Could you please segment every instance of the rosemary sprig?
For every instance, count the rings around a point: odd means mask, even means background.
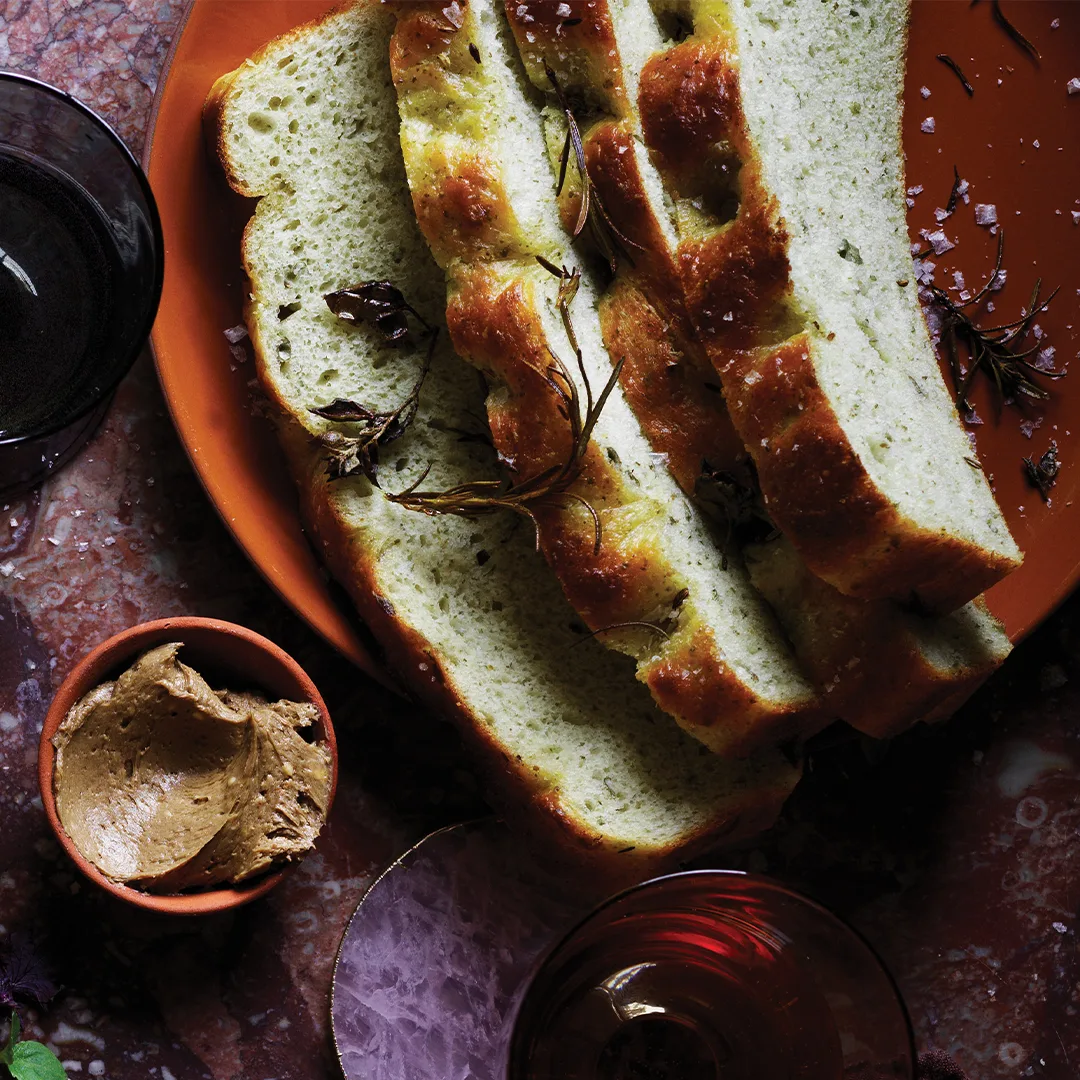
[[[577,640],[571,643],[571,648],[596,636],[610,632],[628,629],[643,629],[667,640],[677,626],[682,605],[689,596],[689,588],[683,588],[674,597],[667,615],[659,623],[645,620],[631,620],[600,627],[585,633]]]
[[[1036,61],[1042,60],[1038,50],[1027,37],[1016,28],[1006,16],[1001,7],[1000,0],[992,0],[992,10],[995,21],[999,24],[1009,37]]]
[[[571,234],[577,239],[588,224],[593,240],[608,266],[613,277],[617,271],[618,263],[621,258],[634,265],[629,249],[642,247],[629,238],[615,225],[589,175],[580,131],[572,107],[555,74],[545,60],[544,68],[566,120],[567,132],[560,158],[560,167],[555,196],[561,195],[565,182],[571,148],[573,150],[581,187],[580,206],[577,220]]]
[[[988,328],[977,326],[966,310],[979,304],[998,279],[1001,269],[1004,241],[1004,229],[999,234],[998,248],[994,270],[980,290],[968,301],[958,304],[940,286],[930,285],[928,289],[934,303],[943,310],[943,339],[957,392],[957,406],[964,411],[972,410],[967,394],[977,373],[982,370],[992,379],[998,394],[998,404],[1013,403],[1021,407],[1024,400],[1046,400],[1050,392],[1036,381],[1036,375],[1056,379],[1065,376],[1065,371],[1039,369],[1027,359],[1040,349],[1038,343],[1026,349],[1017,349],[1030,332],[1036,317],[1045,310],[1058,292],[1057,287],[1045,300],[1040,300],[1041,279],[1037,279],[1027,307],[1019,319]],[[970,365],[965,375],[961,370],[957,349],[958,340],[967,348]]]
[[[936,54],[936,59],[943,63],[955,73],[969,97],[974,95],[974,89],[957,62],[953,58],[946,54]]]
[[[961,180],[958,169],[954,163],[954,179],[946,205],[945,209],[948,214],[952,214],[955,210],[956,205],[960,190]]]
[[[1037,461],[1027,456],[1022,459],[1026,478],[1030,484],[1038,490],[1044,501],[1049,501],[1049,494],[1057,479],[1061,466],[1058,456],[1058,448],[1055,440],[1051,440],[1049,448]]]
[[[560,280],[556,303],[567,337],[574,351],[585,394],[584,404],[575,381],[561,358],[549,347],[550,364],[542,374],[545,382],[557,397],[560,411],[570,425],[570,449],[564,461],[518,483],[508,484],[501,480],[483,480],[464,483],[443,491],[419,490],[431,466],[411,485],[401,492],[387,495],[391,501],[410,509],[433,515],[453,514],[465,517],[472,517],[508,510],[527,518],[532,522],[539,542],[539,525],[534,511],[541,506],[577,503],[591,515],[594,528],[594,554],[599,554],[602,538],[602,525],[598,513],[585,498],[569,489],[577,479],[597,420],[621,373],[622,360],[617,363],[600,395],[594,400],[590,383],[569,311],[580,282],[580,271],[557,267],[541,258],[540,263]]]

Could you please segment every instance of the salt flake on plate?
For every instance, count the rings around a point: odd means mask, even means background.
[[[931,245],[933,250],[936,255],[940,255],[956,246],[953,242],[948,239],[942,230],[939,229],[931,233],[927,233],[924,238]]]
[[[1067,84],[1067,91],[1069,95],[1080,93],[1080,78],[1073,77]]]
[[[983,226],[988,226],[997,223],[997,213],[996,204],[976,204],[974,213],[976,224]]]
[[[921,131],[925,133],[934,133],[936,129],[935,117],[929,115],[920,125]],[[1070,93],[1072,93],[1080,91],[1080,80],[1075,80],[1078,84],[1077,91],[1071,90],[1071,82],[1070,85]]]
[[[229,343],[234,345],[248,337],[248,332],[246,328],[242,323],[223,331],[223,333]]]
[[[923,99],[927,99],[931,96],[931,92],[929,88],[925,86],[920,87],[920,93]]]

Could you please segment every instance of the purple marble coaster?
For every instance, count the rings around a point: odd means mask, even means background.
[[[543,870],[520,840],[494,818],[437,831],[408,852],[371,886],[354,913],[342,940],[333,983],[331,1011],[335,1040],[346,1080],[503,1080],[504,1054],[515,1009],[539,957],[601,900],[600,896],[584,897],[577,884]]]

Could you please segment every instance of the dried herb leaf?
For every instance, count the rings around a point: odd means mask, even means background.
[[[355,322],[369,322],[382,332],[388,343],[397,343],[405,340],[409,334],[408,314],[412,314],[429,334],[432,328],[405,299],[401,291],[388,281],[371,281],[350,286],[325,295],[324,299],[332,312],[344,321]]]
[[[557,267],[540,258],[541,265],[560,278],[557,303],[566,334],[574,351],[585,394],[584,404],[576,383],[562,360],[549,348],[551,363],[543,374],[544,380],[558,398],[561,410],[570,425],[571,445],[565,461],[519,483],[510,484],[502,480],[483,480],[464,483],[443,491],[419,490],[430,469],[430,465],[417,481],[401,492],[387,495],[391,501],[410,509],[432,515],[452,514],[468,518],[506,510],[530,519],[539,536],[535,507],[575,503],[585,508],[592,518],[594,529],[594,554],[598,554],[603,539],[600,517],[587,500],[569,489],[578,478],[594,427],[621,372],[622,360],[617,363],[599,397],[594,399],[568,308],[578,289],[580,271]]]
[[[360,431],[354,436],[334,430],[321,433],[316,439],[327,455],[328,475],[333,480],[361,473],[375,486],[379,486],[377,475],[380,449],[403,435],[414,418],[418,407],[420,390],[430,369],[438,336],[438,327],[430,332],[428,350],[420,374],[403,402],[394,409],[387,412],[380,412],[348,399],[336,399],[328,405],[310,409],[312,413],[333,422],[361,424]]]
[[[475,43],[469,42],[468,49],[470,55],[476,64],[481,64],[481,56],[478,48]]]
[[[974,88],[966,77],[964,73],[956,61],[946,54],[937,54],[936,59],[944,64],[948,67],[956,74],[969,97],[974,95]]]
[[[566,121],[567,132],[560,158],[560,167],[556,191],[557,196],[563,191],[572,147],[581,187],[579,215],[571,234],[577,238],[588,224],[593,241],[615,276],[620,258],[633,265],[630,248],[642,249],[615,225],[589,175],[580,132],[573,109],[554,72],[545,60],[544,67]]]
[[[1036,461],[1028,457],[1022,459],[1026,477],[1029,483],[1039,491],[1044,501],[1048,501],[1050,491],[1056,482],[1061,466],[1058,456],[1058,448],[1055,440],[1051,440],[1050,445],[1046,452]]]
[[[1049,391],[1035,380],[1038,375],[1054,380],[1063,377],[1066,372],[1036,367],[1027,359],[1039,350],[1039,344],[1021,350],[1017,349],[1031,331],[1035,319],[1057,295],[1057,288],[1044,300],[1040,300],[1041,279],[1037,280],[1027,307],[1019,319],[997,326],[985,328],[976,325],[965,310],[980,303],[999,278],[1003,256],[1004,230],[1000,231],[994,271],[980,290],[968,301],[958,304],[939,286],[931,285],[927,287],[933,302],[942,310],[942,343],[949,361],[957,394],[957,406],[962,412],[973,409],[967,395],[975,377],[981,370],[991,378],[996,388],[998,409],[1006,403],[1022,407],[1025,401],[1048,399]],[[962,371],[957,350],[957,342],[963,343],[968,352],[969,366],[966,374]]]
[[[955,209],[960,189],[961,181],[957,168],[954,164],[954,181],[945,208],[947,213],[952,214]]]

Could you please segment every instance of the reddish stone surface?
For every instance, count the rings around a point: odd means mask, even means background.
[[[446,727],[389,697],[338,660],[282,605],[240,555],[202,493],[172,432],[148,357],[143,357],[122,387],[101,431],[73,463],[36,493],[0,513],[0,947],[17,932],[33,934],[63,988],[50,1009],[23,1013],[30,1031],[53,1044],[73,1075],[176,1080],[339,1076],[328,1031],[328,999],[334,955],[349,914],[376,870],[430,828],[482,810],[467,760]],[[827,731],[811,759],[811,772],[777,828],[761,842],[716,862],[775,874],[812,893],[852,920],[886,958],[906,995],[921,1045],[948,1049],[979,1080],[1031,1076],[1070,1080],[1080,1072],[1080,964],[1075,935],[1080,893],[1080,609],[1074,599],[1019,650],[998,675],[951,724],[910,734],[887,748]],[[82,883],[50,837],[37,793],[35,744],[52,690],[79,657],[110,633],[138,621],[180,613],[214,615],[246,624],[278,641],[310,670],[331,707],[342,751],[339,797],[317,851],[269,898],[232,914],[180,921],[133,911]],[[80,96],[112,121],[137,153],[164,56],[184,4],[179,0],[9,0],[0,5],[0,67],[33,73]]]

